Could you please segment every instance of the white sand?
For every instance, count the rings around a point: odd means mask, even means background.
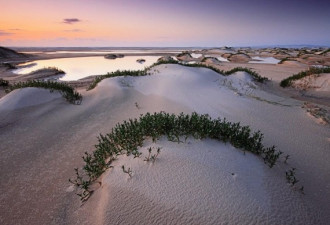
[[[196,59],[202,57],[203,55],[204,54],[194,53],[190,53],[192,57]]]
[[[297,80],[293,82],[293,86],[299,89],[307,89],[320,92],[329,92],[330,94],[330,74],[320,74],[318,75],[313,75],[305,77],[301,79]]]
[[[0,224],[6,224],[265,224],[326,224],[330,219],[328,212],[330,205],[330,183],[329,128],[318,124],[309,118],[301,107],[302,102],[277,96],[266,92],[265,87],[257,85],[246,73],[240,72],[226,78],[206,68],[190,68],[177,65],[162,65],[153,69],[155,75],[142,77],[120,77],[103,80],[96,89],[84,93],[83,105],[75,106],[59,101],[46,102],[33,108],[25,107],[5,116],[0,113],[0,139],[2,156],[0,160],[0,189],[6,191],[0,192]],[[83,153],[94,149],[93,145],[97,143],[96,136],[100,133],[107,133],[117,123],[129,118],[135,118],[146,112],[158,112],[162,110],[174,113],[197,111],[199,113],[209,113],[213,118],[226,117],[232,121],[239,121],[255,130],[260,129],[265,135],[264,143],[268,146],[275,144],[277,148],[292,156],[288,166],[281,163],[270,170],[259,158],[251,154],[244,154],[230,146],[210,140],[190,140],[185,144],[170,143],[165,140],[155,143],[163,148],[158,160],[153,164],[148,165],[140,159],[132,160],[124,156],[115,162],[117,166],[107,171],[100,180],[102,185],[82,208],[67,179],[73,176],[73,168],[81,166]],[[286,183],[284,170],[292,166],[298,168],[297,176],[305,187],[306,196],[291,189]],[[133,176],[131,179],[119,169],[122,164],[133,168]],[[29,98],[36,98],[39,93],[33,93]],[[155,145],[147,141],[144,150],[150,145]],[[140,109],[135,108],[135,102],[139,103]],[[0,105],[0,110],[8,107]]]
[[[142,149],[143,155],[139,158],[123,156],[114,163],[114,168],[109,171],[103,180],[100,203],[105,205],[99,215],[103,215],[103,222],[119,224],[119,220],[123,224],[254,224],[295,224],[303,221],[307,224],[311,222],[303,202],[298,196],[290,192],[286,183],[280,178],[274,180],[274,174],[255,156],[251,154],[246,154],[228,145],[211,140],[200,141],[189,138],[185,144],[179,144],[163,140],[156,143],[147,142]],[[147,155],[147,147],[162,147],[161,153],[154,163],[142,161]],[[278,191],[282,192],[282,196],[274,199],[271,188],[266,187],[270,184],[276,185]],[[132,178],[122,172],[122,165],[133,170]],[[300,218],[294,218],[298,210]],[[107,199],[102,198],[106,192]]]

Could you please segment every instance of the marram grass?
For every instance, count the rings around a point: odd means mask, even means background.
[[[237,148],[259,155],[269,167],[273,167],[283,152],[276,150],[275,146],[265,147],[262,142],[264,136],[260,131],[254,132],[247,126],[243,126],[238,123],[234,123],[230,122],[225,119],[212,119],[207,115],[201,115],[196,113],[175,115],[163,112],[141,115],[139,119],[130,119],[114,126],[110,133],[104,135],[100,134],[98,138],[98,144],[95,145],[95,150],[91,153],[86,152],[83,157],[84,163],[81,174],[76,167],[76,178],[69,181],[76,185],[80,190],[77,194],[80,196],[82,201],[86,201],[93,192],[90,187],[107,169],[111,167],[111,163],[121,154],[140,156],[138,147],[142,147],[145,139],[150,138],[155,142],[162,136],[166,136],[170,141],[181,142],[180,138],[185,139],[189,136],[199,139],[209,138],[224,142],[228,142]],[[151,155],[147,159],[151,160]]]

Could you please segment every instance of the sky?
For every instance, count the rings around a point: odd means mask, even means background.
[[[186,47],[248,46],[279,45],[317,45],[330,46],[330,0],[324,0],[172,0],[0,0],[0,46],[55,47]]]

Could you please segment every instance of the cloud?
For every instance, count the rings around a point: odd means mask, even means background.
[[[0,36],[7,36],[15,34],[14,33],[3,31],[5,30],[0,30]]]
[[[69,25],[76,23],[81,22],[81,20],[77,18],[65,18],[64,20],[63,18],[63,23],[67,24],[71,24]]]
[[[8,30],[15,31],[22,31],[22,29],[14,28],[15,29],[10,29]]]
[[[63,30],[66,32],[83,32],[83,30],[79,29],[71,29],[67,30]]]

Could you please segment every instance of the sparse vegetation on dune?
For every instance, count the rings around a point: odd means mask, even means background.
[[[228,71],[221,70],[212,66],[200,63],[189,64],[185,64],[171,58],[167,60],[160,60],[149,67],[147,67],[143,70],[126,70],[120,71],[118,70],[114,72],[108,73],[104,75],[96,76],[92,83],[88,88],[87,90],[91,90],[96,87],[98,83],[104,79],[113,77],[122,76],[140,76],[151,75],[150,70],[152,68],[159,65],[164,64],[175,64],[188,67],[198,67],[207,68],[212,70],[222,75],[230,75],[236,72],[237,72],[241,71],[246,72],[252,76],[254,80],[261,83],[268,80],[268,78],[262,76],[256,72],[251,70],[247,68],[239,67],[234,68]]]
[[[206,62],[208,59],[213,60],[220,62],[216,57],[204,57],[201,62]]]
[[[313,75],[316,74],[326,73],[330,73],[330,67],[321,68],[315,67],[310,67],[309,69],[298,73],[291,76],[285,79],[284,79],[280,82],[280,86],[284,88],[287,87],[291,86],[293,81],[298,80],[307,76]]]
[[[8,87],[9,86],[9,82],[8,81],[1,78],[0,79],[0,87]]]
[[[184,64],[180,62],[174,60],[170,60],[168,61],[160,61],[152,65],[153,66],[159,65],[162,64],[176,64],[189,67],[198,67],[207,68],[212,70],[222,75],[230,75],[234,73],[242,71],[242,72],[246,72],[252,76],[255,80],[262,83],[263,82],[269,79],[265,77],[263,77],[256,72],[251,70],[251,69],[240,67],[236,67],[228,71],[225,71],[214,67],[209,65],[199,63],[191,64]]]
[[[63,74],[64,74],[66,73],[62,70],[56,67],[43,67],[45,68],[38,69],[31,72],[30,73],[30,74],[34,74],[47,71],[51,71],[54,72],[54,75]]]
[[[83,173],[78,173],[78,169],[75,169],[77,177],[69,181],[77,186],[80,190],[78,194],[82,201],[86,201],[92,193],[90,186],[94,182],[110,167],[112,162],[117,159],[117,156],[122,154],[131,155],[138,158],[141,154],[139,152],[138,147],[142,147],[145,139],[151,138],[154,143],[162,136],[166,136],[168,140],[180,143],[182,138],[186,140],[189,135],[197,139],[203,139],[208,138],[231,143],[234,147],[259,155],[269,167],[273,167],[281,155],[281,151],[276,150],[275,146],[269,147],[265,147],[262,142],[264,136],[260,131],[254,132],[247,126],[241,126],[240,123],[234,123],[230,122],[225,119],[212,119],[207,115],[201,115],[194,113],[187,115],[182,113],[178,115],[161,112],[159,113],[141,115],[139,119],[130,119],[119,124],[114,127],[111,132],[105,135],[100,134],[98,138],[98,144],[95,145],[95,150],[91,153],[85,152],[83,159],[85,163],[82,169]],[[149,148],[149,155],[145,160],[154,162],[160,152],[160,148],[157,149],[157,154],[151,155],[153,149]]]
[[[145,70],[121,70],[123,71],[117,70],[118,71],[108,73],[104,75],[96,76],[93,81],[90,85],[87,90],[90,90],[96,87],[98,83],[102,81],[103,79],[115,77],[122,76],[144,76],[148,74],[148,69],[143,69]]]
[[[14,83],[13,85],[9,85],[7,89],[5,91],[10,92],[16,89],[24,88],[29,87],[33,87],[49,89],[51,91],[59,91],[64,98],[70,103],[75,104],[81,104],[82,100],[82,95],[76,91],[75,92],[74,88],[65,83],[58,82],[48,81],[30,80],[32,81]]]
[[[295,60],[289,57],[286,57],[282,59],[278,62],[278,64],[282,64],[286,61],[292,60],[296,61]]]

